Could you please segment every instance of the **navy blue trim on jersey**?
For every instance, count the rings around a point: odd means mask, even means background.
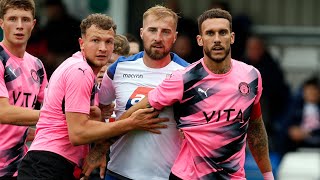
[[[91,92],[90,103],[90,105],[93,106],[95,105],[95,97],[99,90],[98,91],[99,87],[98,89],[99,86],[96,81],[97,80],[94,80],[94,84]]]
[[[16,171],[17,173],[18,169],[18,166],[22,160],[24,156],[24,149],[25,141],[27,137],[28,131],[28,129],[26,129],[23,135],[17,144],[16,144],[11,148],[7,150],[4,150],[0,153],[3,153],[7,159],[12,160],[14,160],[8,164],[2,169],[0,169],[0,173],[2,174],[5,173],[4,175],[0,177],[1,180],[2,178],[7,179],[4,177],[13,177]],[[10,179],[12,178],[7,178]]]
[[[0,61],[2,62],[4,69],[4,75],[5,81],[6,83],[11,81],[15,79],[16,77],[14,76],[9,75],[12,74],[10,70],[10,68],[6,68],[6,64],[10,57],[5,51],[3,47],[0,44]],[[40,83],[41,85],[44,79],[44,75],[45,73],[44,71],[44,67],[40,59],[37,59],[38,63],[40,67],[38,71],[37,70],[37,74],[40,79]],[[7,77],[6,75],[7,73]]]
[[[40,59],[37,59],[38,62],[40,67],[42,68],[39,68],[38,72],[37,70],[37,74],[40,79],[40,83],[41,85],[44,79],[44,76],[45,72],[44,71],[44,67]]]
[[[190,65],[189,63],[184,60],[176,54],[171,52],[170,54],[171,56],[172,61],[182,66],[182,67],[186,67]]]
[[[116,61],[108,67],[107,74],[109,77],[109,78],[113,80],[116,69],[119,62],[130,61],[134,61],[138,59],[143,57],[144,52],[142,52],[144,51],[140,52],[134,55],[128,57],[122,56],[121,56],[116,60],[118,61]]]
[[[129,61],[134,61],[143,57],[144,53],[144,51],[142,51],[134,55],[128,57],[122,56],[119,57],[116,62],[115,62],[111,65],[108,67],[107,74],[109,77],[109,78],[113,80],[114,76],[118,63]],[[176,54],[171,52],[170,53],[170,54],[172,61],[182,66],[182,67],[186,67],[190,64],[184,60]]]
[[[62,109],[62,113],[65,114],[65,95],[62,100],[61,107]]]
[[[7,62],[10,57],[9,56],[5,51],[3,47],[0,45],[0,59],[5,69],[5,67]]]
[[[6,64],[10,57],[5,51],[3,47],[0,45],[0,61],[2,62],[4,69],[4,79],[6,83],[10,81],[10,76],[6,76],[8,70],[6,68]]]

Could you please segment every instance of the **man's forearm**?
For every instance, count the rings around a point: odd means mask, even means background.
[[[269,157],[268,140],[267,135],[262,118],[261,117],[258,119],[249,121],[248,135],[247,140],[248,138],[248,144],[251,152],[261,172],[263,173],[272,171],[272,169]]]
[[[121,115],[118,119],[119,120],[127,118],[131,116],[131,114],[140,109],[148,108],[152,107],[151,106],[148,100],[148,97],[147,96],[144,98],[139,102],[138,103],[131,107]]]
[[[0,115],[0,123],[3,124],[7,124],[23,126],[35,125],[37,122],[39,118],[39,110],[34,110],[22,107],[14,106],[9,106],[2,109]]]

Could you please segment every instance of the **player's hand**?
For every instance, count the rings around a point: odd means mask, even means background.
[[[102,105],[98,106],[101,108],[102,119],[104,120],[110,118],[113,113],[115,104],[113,103],[109,104],[111,105]]]
[[[89,119],[92,120],[101,121],[101,111],[99,107],[95,106],[90,106],[90,113],[89,117],[90,115]]]
[[[82,170],[83,168],[82,173],[85,176],[81,179],[88,179],[88,178],[93,170],[98,167],[100,167],[100,178],[103,179],[105,174],[106,164],[107,164],[106,159],[106,155],[107,151],[105,148],[101,148],[101,146],[95,146],[95,147],[91,149],[85,159],[85,160]]]
[[[167,128],[167,125],[163,124],[161,124],[161,122],[165,122],[170,120],[167,118],[157,118],[158,114],[159,116],[160,111],[158,111],[153,108],[146,108],[144,109],[140,109],[136,111],[129,117],[132,121],[135,130],[136,129],[137,129],[149,131],[153,133],[160,134],[161,134],[161,130],[160,132],[159,128]]]
[[[35,128],[29,127],[26,140],[27,142],[32,141],[34,140],[35,136]]]

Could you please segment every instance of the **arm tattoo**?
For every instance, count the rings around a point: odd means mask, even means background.
[[[250,120],[249,121],[249,126],[247,136],[248,134],[247,140],[248,138],[248,144],[251,151],[253,155],[258,158],[257,160],[259,161],[263,159],[260,159],[266,156],[264,155],[268,155],[268,140],[266,131],[262,118],[258,118],[260,119]]]
[[[107,151],[107,147],[110,147],[109,142],[105,141],[106,142],[101,142],[95,143],[94,147],[93,148],[88,155],[87,161],[89,161],[91,163],[95,163],[101,160],[101,158],[105,156]]]

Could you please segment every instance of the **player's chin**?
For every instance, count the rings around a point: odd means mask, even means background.
[[[107,64],[108,62],[108,60],[106,59],[96,59],[95,64],[101,66],[103,66]]]
[[[96,61],[96,62],[93,63],[93,66],[96,68],[101,68],[107,63],[101,62]]]

